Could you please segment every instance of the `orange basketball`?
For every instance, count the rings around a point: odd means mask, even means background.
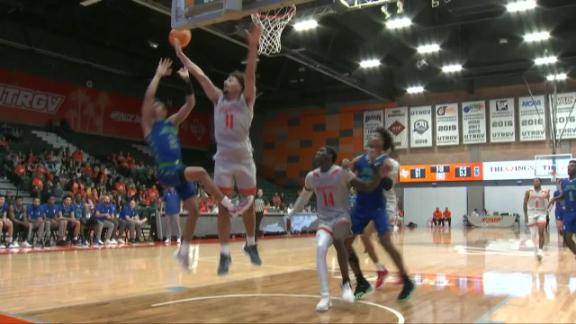
[[[169,34],[169,42],[173,47],[177,39],[179,43],[181,48],[185,47],[190,43],[191,39],[191,34],[190,30],[185,29],[183,30],[172,29]]]

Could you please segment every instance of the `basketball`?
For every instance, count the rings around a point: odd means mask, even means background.
[[[173,47],[175,44],[176,39],[180,45],[181,48],[185,48],[190,43],[191,39],[191,34],[190,30],[184,29],[185,30],[172,29],[169,34],[169,42]]]

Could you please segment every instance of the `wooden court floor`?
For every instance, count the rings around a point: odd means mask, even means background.
[[[331,288],[334,308],[320,315],[313,310],[318,300],[318,285],[315,270],[315,247],[313,237],[296,237],[261,241],[260,248],[264,266],[254,268],[240,251],[241,243],[233,243],[231,273],[223,278],[216,275],[218,244],[202,243],[195,247],[196,262],[193,273],[182,273],[172,259],[173,247],[154,246],[142,248],[106,248],[95,250],[0,254],[0,313],[15,316],[34,322],[144,322],[149,323],[168,322],[380,322],[576,322],[576,259],[558,244],[557,234],[552,233],[542,263],[536,262],[526,233],[515,233],[509,229],[486,229],[439,231],[419,229],[394,235],[394,240],[404,256],[410,272],[417,283],[417,289],[410,300],[402,303],[395,301],[400,288],[394,276],[389,277],[385,286],[352,305],[343,304],[338,300],[340,279],[334,252],[330,252],[328,261],[332,271]],[[368,278],[374,279],[374,268],[366,255],[362,253],[362,265]],[[395,271],[389,259],[380,248],[379,253],[385,264]],[[361,244],[357,242],[357,252],[363,252]]]

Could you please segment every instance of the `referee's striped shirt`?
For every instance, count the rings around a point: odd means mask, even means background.
[[[255,199],[255,212],[256,212],[260,213],[264,211],[265,203],[263,198],[259,197]]]

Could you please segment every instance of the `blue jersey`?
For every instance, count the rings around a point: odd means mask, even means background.
[[[72,205],[74,212],[76,218],[79,219],[84,217],[84,214],[85,208],[83,203],[72,203]]]
[[[561,182],[561,186],[563,194],[565,210],[567,211],[574,212],[576,211],[576,178],[572,179],[566,179]]]
[[[43,204],[42,207],[42,212],[45,217],[50,219],[54,219],[57,216],[60,209],[59,205],[54,204],[54,205],[47,204]]]
[[[385,201],[383,193],[384,188],[383,188],[382,182],[375,191],[370,192],[358,191],[356,197],[355,208],[364,209],[374,209],[383,208],[385,205]],[[374,167],[370,164],[366,155],[364,155],[356,161],[355,167],[358,178],[368,182],[372,181],[374,178],[380,176],[374,173]],[[382,155],[377,158],[374,164],[376,167],[382,166],[387,157]]]
[[[5,202],[1,207],[0,205],[0,218],[5,216],[7,217],[8,215],[9,207],[8,203]]]
[[[64,218],[70,218],[72,217],[72,213],[75,213],[75,210],[73,205],[71,203],[69,206],[65,206],[63,203],[61,206],[60,204],[60,209]]]
[[[133,218],[137,216],[138,216],[136,209],[132,208],[128,205],[124,206],[119,216],[120,219]]]
[[[174,123],[166,120],[159,120],[154,123],[151,130],[146,139],[153,153],[156,162],[159,168],[162,169],[164,165],[172,166],[181,163],[181,147],[178,135],[178,130]]]
[[[37,206],[31,205],[29,207],[28,205],[27,211],[28,219],[31,221],[33,221],[41,218],[42,217],[43,209],[41,205]]]
[[[166,215],[178,215],[180,212],[180,199],[177,192],[173,191],[165,191],[163,197],[165,204],[165,211]]]

